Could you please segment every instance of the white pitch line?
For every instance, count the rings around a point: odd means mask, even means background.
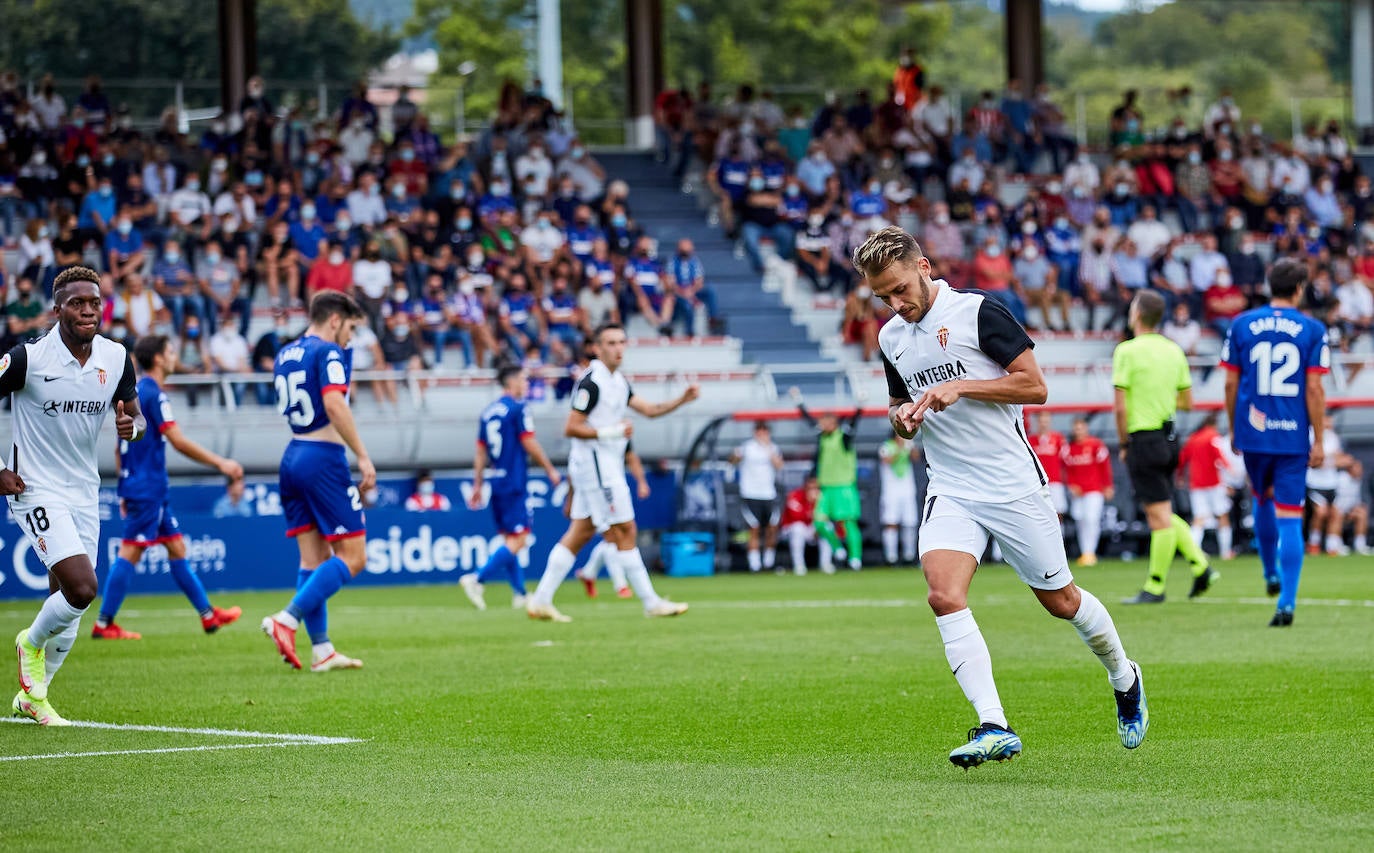
[[[231,744],[142,749],[52,753],[28,755],[0,756],[0,762],[111,756],[213,751],[314,745],[304,742],[292,742],[275,741],[264,743]]]
[[[118,724],[89,721],[71,721],[71,727],[115,731],[125,731],[241,738],[268,741],[260,743],[203,744],[194,746],[38,754],[0,756],[0,762],[126,755],[173,753],[297,746],[320,746],[359,743],[361,739],[287,733],[276,733],[214,728],[194,728],[136,724]],[[35,725],[30,719],[0,718],[0,722]]]

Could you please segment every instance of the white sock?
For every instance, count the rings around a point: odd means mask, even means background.
[[[1195,521],[1191,526],[1192,535],[1195,542],[1199,548],[1201,548],[1206,529],[1206,525]]]
[[[607,543],[602,542],[595,547],[589,556],[588,561],[577,573],[580,577],[591,580],[597,579],[602,567],[607,564],[604,548]]]
[[[888,564],[896,564],[898,557],[899,530],[894,527],[884,527],[882,533],[882,543],[884,558]]]
[[[531,602],[547,606],[552,604],[554,594],[571,570],[575,561],[575,555],[559,542],[554,546],[548,558],[545,570],[538,583]]]
[[[629,550],[616,551],[615,559],[621,566],[628,580],[629,584],[646,609],[655,606],[662,600],[654,589],[640,551],[637,547]]]
[[[44,602],[37,616],[29,628],[28,637],[30,643],[39,648],[46,648],[49,641],[63,633],[71,626],[78,623],[85,610],[76,608],[68,603],[61,591],[50,594]]]
[[[902,559],[908,563],[913,563],[918,559],[917,548],[917,532],[918,528],[914,525],[902,526],[900,533],[901,537],[901,543]]]
[[[1320,530],[1315,529],[1310,532],[1308,542],[1309,545],[1314,547],[1320,545],[1322,535]]]
[[[765,548],[763,552],[763,569],[774,569],[776,562],[776,548]]]
[[[947,659],[958,684],[978,714],[980,723],[993,723],[1005,729],[1007,722],[994,681],[989,651],[970,610],[966,608],[954,613],[936,617],[936,623],[943,641]]]
[[[45,664],[45,681],[49,684],[62,665],[70,651],[79,633],[80,625],[80,617],[60,633],[48,641],[44,648]]]
[[[762,564],[761,556],[759,550],[753,549],[747,551],[747,561],[750,572],[756,572],[760,571]]]
[[[628,586],[625,570],[620,560],[616,559],[617,549],[610,542],[603,542],[598,548],[601,559],[605,565],[614,589],[619,590]]]
[[[336,651],[331,641],[312,645],[312,657],[315,662],[320,661],[328,657]]]
[[[299,621],[287,611],[283,610],[270,617],[275,621],[280,623],[292,630],[297,630],[299,627]]]
[[[823,537],[819,537],[818,545],[819,559],[820,566],[825,567],[833,567],[833,557],[834,559],[833,549],[828,540]]]
[[[1129,690],[1136,677],[1130,665],[1111,616],[1098,599],[1089,592],[1080,588],[1081,601],[1079,610],[1070,621],[1084,641],[1107,669],[1113,689],[1120,691]]]
[[[788,531],[787,537],[794,573],[800,574],[806,572],[805,553],[806,539],[805,535],[795,531]]]
[[[1231,526],[1229,524],[1224,526],[1219,526],[1217,532],[1220,549],[1223,554],[1230,554],[1233,549],[1233,535]]]
[[[1325,549],[1328,551],[1339,551],[1343,546],[1343,540],[1339,535],[1329,534],[1326,537]]]

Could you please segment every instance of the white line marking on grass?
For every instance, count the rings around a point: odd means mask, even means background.
[[[1374,600],[1340,599],[1319,599],[1299,598],[1297,604],[1306,606],[1329,607],[1349,607],[1374,608]],[[1202,597],[1193,600],[1193,603],[1216,604],[1273,605],[1275,599],[1264,597],[1220,598]]]
[[[34,760],[146,754],[158,754],[276,747],[337,745],[364,742],[355,738],[212,728],[189,728],[134,724],[117,724],[88,721],[71,721],[71,727],[118,731],[145,732],[253,739],[267,741],[255,743],[205,744],[193,746],[77,752],[0,756],[0,762]],[[30,719],[0,718],[0,722],[35,725]]]

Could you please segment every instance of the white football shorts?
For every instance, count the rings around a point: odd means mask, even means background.
[[[884,526],[894,526],[915,527],[919,522],[919,508],[915,492],[909,489],[904,489],[894,492],[884,492],[880,499],[880,523]]]
[[[1225,484],[1202,489],[1189,489],[1191,511],[1194,518],[1198,517],[1215,519],[1227,516],[1230,510],[1230,499]]]
[[[629,522],[635,519],[632,497],[623,471],[616,467],[604,473],[589,465],[580,465],[569,462],[569,478],[574,492],[569,516],[574,520],[589,519],[598,532],[603,532],[614,525]]]
[[[97,505],[82,506],[70,504],[70,499],[52,495],[27,493],[8,498],[15,521],[23,531],[30,545],[45,567],[50,568],[61,561],[80,554],[88,555],[94,569],[98,558],[99,526],[99,511]]]
[[[1065,483],[1048,483],[1049,497],[1052,507],[1057,514],[1062,515],[1068,511],[1068,498]]]
[[[981,561],[991,536],[999,544],[1005,558],[1025,584],[1035,589],[1056,590],[1067,586],[1073,579],[1068,564],[1058,516],[1050,502],[1049,490],[1043,489],[1013,501],[994,503],[937,495],[927,497],[923,512],[919,537],[921,558],[931,551],[950,550],[969,554]]]

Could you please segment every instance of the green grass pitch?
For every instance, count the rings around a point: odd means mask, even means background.
[[[367,661],[361,672],[290,672],[256,625],[286,594],[214,595],[217,604],[245,606],[244,621],[207,637],[182,598],[133,596],[120,622],[146,637],[137,643],[81,640],[52,689],[53,704],[69,718],[101,722],[357,738],[354,743],[50,758],[25,756],[255,744],[261,738],[109,729],[0,725],[0,766],[7,780],[0,849],[105,851],[234,848],[318,850],[522,850],[1367,849],[1374,832],[1374,780],[1368,745],[1374,712],[1374,559],[1309,558],[1295,627],[1268,629],[1271,606],[1252,558],[1221,565],[1223,579],[1204,600],[1189,603],[1187,570],[1178,564],[1163,606],[1128,608],[1115,603],[1143,580],[1144,562],[1077,570],[1078,581],[1108,603],[1129,651],[1143,665],[1153,721],[1146,742],[1132,753],[1120,747],[1106,675],[1069,626],[1046,615],[1006,568],[988,567],[974,581],[971,604],[989,644],[1004,705],[1026,748],[1015,761],[963,772],[945,758],[975,722],[947,667],[918,573],[899,569],[823,575],[658,579],[661,591],[693,604],[684,618],[646,621],[635,601],[585,600],[580,585],[566,584],[558,599],[573,624],[532,623],[492,586],[487,613],[474,612],[456,586],[344,590],[331,605],[331,632],[340,649]],[[32,618],[34,604],[0,603],[7,638]]]

